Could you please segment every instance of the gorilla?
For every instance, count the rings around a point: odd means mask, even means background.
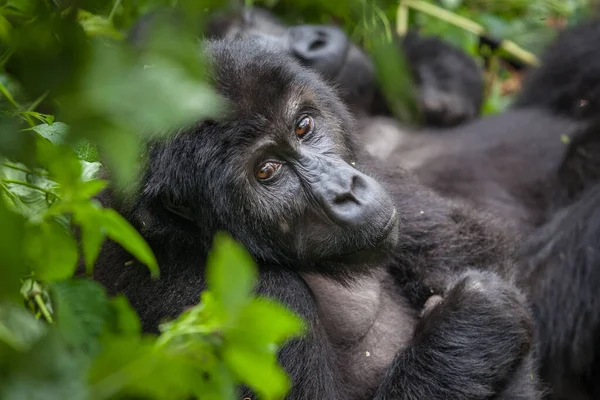
[[[598,190],[596,186],[599,165],[597,136],[600,125],[597,120],[600,101],[600,60],[597,44],[600,39],[600,24],[593,20],[562,32],[541,58],[541,67],[529,71],[522,91],[511,108],[504,113],[475,120],[450,129],[422,129],[417,132],[386,116],[370,111],[360,114],[363,147],[392,171],[400,165],[414,173],[420,182],[444,196],[468,203],[478,209],[493,213],[512,226],[514,234],[520,238],[518,284],[525,290],[534,309],[542,379],[551,386],[547,397],[554,399],[594,399],[600,397],[600,389],[596,382],[600,364],[596,341],[600,328],[600,308],[595,297],[600,279],[598,261],[593,251],[598,245]],[[353,87],[374,84],[375,80],[362,73],[353,77],[335,80],[342,93],[353,93]],[[330,49],[310,64],[314,70],[326,69],[327,60],[345,55],[332,41],[321,47]],[[245,31],[253,35],[269,36],[271,42],[290,42],[283,29],[263,31],[257,22]],[[364,53],[355,52],[353,57],[344,58],[346,69],[364,71],[360,66],[369,64]],[[214,30],[215,34],[232,31],[238,36],[240,29],[235,23],[224,24],[221,19],[220,31]],[[445,53],[441,45],[437,50],[437,58],[442,59]],[[314,26],[301,28],[317,31],[325,27]],[[444,63],[435,69],[435,63],[427,68],[443,71]],[[293,55],[303,61],[294,51],[288,51]]]
[[[513,224],[518,234],[527,234],[550,218],[554,211],[567,204],[558,202],[554,188],[547,187],[548,180],[558,169],[566,148],[565,143],[585,127],[584,118],[598,108],[598,77],[594,75],[596,59],[588,60],[585,56],[595,51],[595,43],[600,34],[597,24],[586,24],[562,35],[542,59],[542,67],[530,72],[523,91],[511,109],[498,115],[477,119],[481,103],[482,73],[468,55],[436,38],[420,37],[412,32],[399,42],[414,73],[421,105],[425,113],[425,129],[416,130],[391,118],[378,88],[374,70],[368,56],[349,41],[345,34],[335,27],[308,25],[286,27],[264,9],[247,9],[242,12],[215,17],[209,25],[208,36],[224,37],[248,34],[275,43],[300,61],[323,75],[337,86],[345,102],[350,105],[361,126],[361,140],[366,150],[392,168],[399,164],[410,170],[426,185],[446,196],[468,202],[480,209],[486,210]],[[458,119],[453,119],[452,115],[463,115]],[[475,112],[459,112],[467,109]]]
[[[558,172],[549,180],[552,187],[562,188],[556,195],[562,197],[567,205],[557,210],[551,218],[523,243],[518,255],[521,268],[519,280],[531,288],[528,295],[538,322],[537,333],[537,353],[540,359],[540,375],[547,381],[552,383],[551,399],[556,400],[592,400],[600,397],[600,388],[597,378],[600,373],[600,352],[598,346],[598,339],[600,331],[600,302],[597,294],[600,283],[600,254],[598,246],[600,242],[600,156],[600,122],[594,118],[589,126],[571,142]]]
[[[334,26],[306,25],[287,27],[271,13],[261,8],[245,8],[239,11],[214,15],[207,24],[206,35],[210,38],[222,38],[248,34],[269,41],[290,53],[303,64],[319,72],[326,80],[335,84],[341,97],[356,116],[374,115],[391,116],[390,110],[378,85],[373,63],[360,48],[351,42],[343,31]],[[483,73],[473,58],[439,38],[421,36],[412,31],[402,38],[394,37],[395,43],[405,56],[417,94],[417,104],[422,114],[423,125],[431,127],[448,127],[458,125],[479,116],[483,101],[484,84]],[[140,36],[137,31],[141,25],[132,33],[135,38]]]
[[[303,338],[288,342],[279,352],[279,360],[294,382],[287,399],[539,399],[534,367],[531,314],[524,296],[513,283],[515,246],[501,222],[462,203],[446,199],[420,184],[409,172],[372,161],[355,142],[359,129],[350,112],[323,78],[277,46],[253,37],[237,37],[204,42],[203,47],[216,91],[228,103],[228,112],[213,120],[203,120],[164,139],[154,138],[148,145],[147,163],[136,197],[120,196],[118,192],[104,192],[103,202],[118,209],[142,234],[156,254],[162,273],[161,280],[152,280],[146,268],[136,262],[123,268],[133,257],[112,241],[105,243],[93,275],[113,293],[123,292],[140,314],[145,331],[156,331],[159,320],[175,316],[195,301],[204,287],[203,264],[215,232],[225,230],[248,249],[259,265],[258,294],[280,301],[305,319],[310,332]],[[240,388],[240,395],[254,397],[248,390]]]

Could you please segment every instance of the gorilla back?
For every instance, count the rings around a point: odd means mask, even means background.
[[[146,330],[155,330],[159,319],[176,315],[196,300],[204,285],[201,263],[217,230],[227,230],[248,249],[260,265],[259,294],[279,300],[306,319],[310,330],[305,338],[288,343],[278,357],[294,383],[288,399],[538,399],[531,369],[532,326],[530,314],[521,294],[510,281],[512,246],[492,219],[436,196],[399,169],[388,174],[395,182],[386,186],[364,172],[368,167],[353,144],[355,124],[341,101],[321,78],[281,51],[249,38],[207,42],[205,46],[215,88],[230,107],[219,119],[201,121],[164,140],[149,144],[149,159],[139,195],[132,200],[115,204],[149,241],[161,265],[162,279],[151,282],[145,269],[136,265],[122,267],[130,257],[112,242],[105,246],[94,275],[113,292],[124,292],[139,312]]]

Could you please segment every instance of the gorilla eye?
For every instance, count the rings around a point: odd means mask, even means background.
[[[296,123],[295,130],[296,135],[300,138],[304,137],[304,136],[313,131],[314,125],[314,120],[309,116],[304,116]]]
[[[265,181],[266,180],[268,180],[274,176],[276,172],[280,169],[281,165],[280,163],[272,162],[267,162],[263,164],[262,164],[256,173],[256,175],[257,179]]]

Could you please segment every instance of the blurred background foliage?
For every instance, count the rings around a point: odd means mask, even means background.
[[[235,384],[245,383],[266,399],[282,399],[290,383],[276,363],[277,346],[303,332],[302,322],[283,307],[252,295],[257,270],[247,252],[224,234],[217,237],[207,267],[208,290],[198,294],[199,303],[175,320],[162,324],[160,335],[142,335],[137,315],[122,295],[111,298],[89,278],[103,241],[108,238],[121,244],[159,280],[160,272],[152,251],[133,227],[114,210],[103,207],[94,197],[108,185],[131,189],[144,159],[143,141],[217,112],[219,104],[206,81],[197,39],[207,18],[216,11],[254,5],[269,8],[288,23],[336,23],[373,55],[387,94],[399,116],[411,119],[409,82],[401,55],[388,50],[398,22],[398,1],[247,0],[243,1],[187,0],[0,0],[0,399],[108,399],[129,396],[158,399],[180,399],[190,395],[205,399],[233,399]],[[561,28],[590,15],[595,6],[586,0],[434,0],[414,3],[432,4],[483,26],[491,38],[511,40],[536,56]],[[485,113],[501,112],[519,87],[524,65],[506,54],[490,55],[477,36],[435,15],[409,9],[407,27],[443,37],[475,56],[486,69],[488,83]],[[175,7],[184,10],[180,25],[162,25],[145,48],[135,50],[123,40],[134,21],[150,12]],[[110,175],[101,173],[103,165],[109,167]]]

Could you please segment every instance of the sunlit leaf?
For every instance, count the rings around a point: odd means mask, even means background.
[[[147,266],[154,277],[158,277],[159,271],[157,262],[151,249],[136,229],[130,225],[128,221],[115,211],[111,209],[104,209],[99,217],[99,221],[104,229],[107,236],[121,245],[130,253]]]
[[[63,227],[49,220],[48,222],[39,224],[34,224],[27,227],[24,243],[24,249],[37,279],[49,282],[66,279],[73,276],[78,260],[78,254],[77,245],[71,234],[65,231]]]
[[[250,296],[255,284],[258,274],[254,261],[248,252],[239,244],[224,233],[220,233],[215,236],[212,249],[207,259],[206,276],[208,285],[216,300],[223,308],[223,310],[229,318],[235,319],[245,304],[250,300]]]
[[[43,124],[37,125],[31,129],[54,144],[63,144],[70,128],[65,124],[61,122],[55,122],[52,124]]]

